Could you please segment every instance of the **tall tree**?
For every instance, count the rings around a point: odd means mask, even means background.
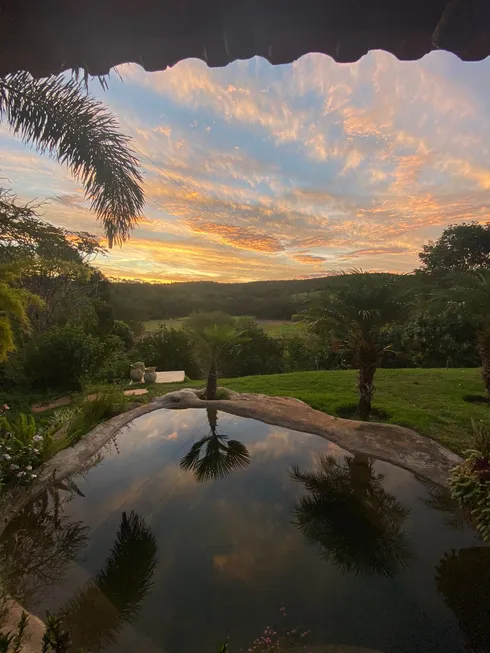
[[[383,327],[401,318],[406,302],[399,291],[393,278],[353,270],[339,287],[323,296],[313,308],[305,314],[305,320],[314,332],[330,340],[333,348],[346,354],[358,368],[359,403],[358,407],[359,415],[363,421],[370,418],[375,372],[387,347],[382,338]]]
[[[206,389],[206,399],[211,400],[216,399],[218,371],[218,365],[219,361],[225,352],[234,344],[247,341],[242,331],[239,331],[235,326],[226,324],[214,324],[201,329],[190,329],[201,351],[209,366]]]
[[[321,555],[326,560],[332,560],[343,573],[352,572],[362,576],[377,574],[392,578],[399,567],[408,564],[412,556],[409,544],[402,525],[410,512],[382,487],[383,475],[375,473],[372,460],[362,455],[353,457],[347,457],[339,464],[333,456],[322,456],[319,461],[319,467],[314,471],[301,472],[296,465],[290,474],[294,480],[303,484],[308,494],[300,498],[294,509],[295,524],[310,542],[320,545]]]
[[[89,262],[99,254],[105,254],[105,250],[94,235],[84,232],[74,232],[55,226],[44,220],[38,215],[37,207],[31,204],[20,203],[14,194],[0,187],[0,260],[7,262],[29,259],[31,261],[39,259],[52,259],[78,263]]]
[[[144,205],[144,196],[141,186],[142,177],[138,169],[138,162],[128,145],[129,138],[119,132],[116,120],[100,102],[85,93],[82,84],[62,76],[35,80],[27,73],[19,73],[0,78],[0,121],[4,120],[21,139],[32,144],[42,153],[46,152],[68,166],[75,177],[83,184],[86,196],[104,227],[110,246],[115,242],[120,243],[126,240]]]
[[[37,295],[23,288],[19,287],[18,283],[23,273],[23,265],[19,263],[12,265],[0,265],[0,363],[6,359],[8,354],[16,348],[14,337],[14,327],[15,321],[22,328],[27,330],[30,325],[28,317],[28,308],[32,305],[40,306],[43,302]]]
[[[477,326],[477,348],[482,367],[482,375],[487,395],[490,401],[490,270],[482,270],[478,272],[456,273],[449,277],[451,284],[446,288],[436,290],[433,295],[436,305],[440,304],[442,313],[448,315],[455,312],[462,315],[473,315]]]
[[[475,222],[451,225],[444,230],[442,234],[436,242],[432,241],[424,245],[419,257],[425,270],[433,272],[470,271],[490,268],[490,221],[484,225]]]
[[[207,408],[207,415],[210,428],[210,434],[202,438],[192,446],[190,450],[182,459],[180,463],[181,468],[193,472],[197,481],[202,482],[209,480],[223,478],[235,470],[246,468],[250,461],[250,455],[246,447],[240,442],[236,440],[230,440],[228,436],[217,432],[217,409]]]

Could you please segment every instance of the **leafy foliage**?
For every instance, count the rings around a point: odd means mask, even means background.
[[[20,204],[14,194],[4,189],[0,189],[0,260],[12,262],[16,260],[35,259],[52,259],[82,263],[87,262],[99,254],[104,254],[105,250],[99,243],[96,237],[86,232],[73,232],[53,225],[39,217],[36,206],[29,204]]]
[[[451,471],[450,484],[451,492],[463,509],[468,510],[472,520],[484,541],[490,542],[490,429],[482,423],[472,422],[475,436],[475,443],[474,448],[465,452],[465,461]]]
[[[82,388],[83,379],[93,372],[100,363],[104,355],[104,349],[100,340],[84,332],[83,327],[72,325],[53,327],[40,336],[26,347],[24,364],[30,385],[35,388],[58,388],[62,390],[74,390]]]
[[[119,133],[115,118],[97,101],[84,93],[82,84],[61,76],[35,80],[26,72],[0,78],[0,115],[23,140],[32,144],[42,152],[47,152],[69,167],[75,177],[81,181],[92,208],[103,223],[110,245],[126,240],[144,204],[144,196],[141,186],[141,176],[138,170],[138,162],[128,146],[128,138]]]
[[[370,414],[374,374],[387,348],[382,337],[382,330],[384,326],[401,318],[405,302],[393,279],[382,280],[376,275],[355,271],[351,275],[344,277],[344,283],[334,292],[325,295],[319,303],[305,314],[305,320],[316,334],[330,342],[333,349],[338,351],[349,357],[359,370],[359,414],[362,419],[368,419]]]
[[[453,224],[446,228],[436,242],[431,241],[423,247],[419,257],[425,269],[430,272],[470,271],[490,268],[490,223],[483,225],[476,222]]]
[[[21,485],[27,485],[37,478],[36,469],[42,462],[45,449],[44,439],[37,427],[33,417],[29,415],[19,414],[16,420],[12,419],[9,421],[6,416],[6,405],[0,411],[0,490],[5,486],[14,484]]]
[[[199,378],[201,372],[197,357],[196,345],[190,335],[184,331],[162,327],[157,332],[143,337],[136,343],[133,354],[133,359],[141,359],[148,366],[155,366],[159,370],[170,370],[183,369],[192,378]]]
[[[194,338],[203,358],[208,362],[209,368],[206,389],[206,399],[211,400],[216,399],[218,368],[218,364],[225,352],[230,349],[232,345],[238,345],[247,342],[248,338],[244,334],[243,330],[239,330],[232,324],[213,324],[200,329],[189,329],[189,332]]]

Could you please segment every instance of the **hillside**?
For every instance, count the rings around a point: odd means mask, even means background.
[[[187,316],[194,311],[212,311],[219,310],[234,315],[252,315],[260,319],[279,320],[289,320],[292,315],[303,308],[308,297],[332,287],[342,281],[342,276],[319,277],[321,278],[250,282],[244,283],[190,282],[166,284],[153,284],[144,282],[116,281],[110,283],[110,300],[117,318],[129,321],[137,319],[141,321],[183,317]],[[381,273],[379,277],[396,276]]]

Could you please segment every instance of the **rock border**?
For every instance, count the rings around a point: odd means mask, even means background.
[[[90,466],[95,456],[105,444],[134,419],[159,409],[212,408],[242,417],[256,419],[272,425],[321,436],[338,445],[350,453],[361,453],[394,464],[436,484],[447,487],[450,470],[463,461],[460,457],[437,443],[411,429],[391,424],[357,421],[335,417],[314,409],[302,401],[291,397],[279,397],[257,394],[244,394],[221,388],[228,398],[209,401],[202,398],[203,391],[187,388],[156,397],[151,402],[132,409],[98,425],[75,445],[60,452],[43,466],[37,483],[7,496],[1,510],[0,536],[15,514],[54,482],[62,480]]]

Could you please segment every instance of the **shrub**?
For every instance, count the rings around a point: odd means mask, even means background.
[[[128,401],[121,391],[114,391],[112,392],[103,392],[97,393],[96,397],[92,399],[85,398],[75,410],[73,414],[67,423],[65,437],[69,444],[73,444],[78,441],[87,433],[100,423],[121,413]]]
[[[14,420],[7,419],[6,414],[9,406],[5,406],[0,409],[0,489],[7,485],[29,485],[37,476],[35,469],[42,463],[45,444],[43,436],[37,427],[33,417],[21,414]]]
[[[66,325],[53,328],[47,331],[34,341],[27,347],[24,362],[25,375],[31,387],[42,389],[76,390],[81,388],[83,379],[91,374],[100,364],[107,352],[102,341],[89,334],[85,333],[82,328],[74,325]]]
[[[490,430],[482,424],[472,423],[475,436],[475,448],[465,452],[465,461],[451,472],[450,485],[452,496],[457,499],[462,508],[468,511],[474,524],[485,542],[490,542]]]
[[[143,360],[146,366],[154,366],[161,371],[182,369],[190,377],[195,379],[201,377],[201,370],[198,361],[195,342],[189,334],[182,330],[163,327],[157,331],[142,338],[136,345],[132,353],[132,360]]]
[[[121,339],[124,345],[125,349],[129,351],[134,345],[134,336],[132,331],[128,324],[123,321],[119,320],[115,320],[112,328],[111,335],[114,335]]]
[[[243,330],[242,334],[244,341],[231,346],[223,355],[219,365],[220,373],[226,377],[236,377],[254,375],[280,373],[284,371],[283,348],[282,340],[271,337],[252,320],[240,320],[239,325]]]

